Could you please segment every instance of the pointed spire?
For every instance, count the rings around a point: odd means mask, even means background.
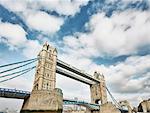
[[[47,50],[47,46],[49,45],[47,41],[44,43],[44,44],[42,49],[45,50]]]
[[[49,46],[48,41],[46,41],[43,46],[45,46],[46,45],[47,46],[48,44]]]

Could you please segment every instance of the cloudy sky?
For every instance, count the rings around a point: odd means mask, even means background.
[[[150,0],[47,0],[43,1],[37,0],[36,1],[30,0],[0,0],[0,64],[7,64],[7,63],[19,61],[36,57],[44,42],[47,41],[58,50],[58,58],[78,68],[83,70],[92,75],[96,70],[104,74],[106,79],[107,85],[117,101],[126,99],[130,101],[134,106],[143,99],[146,99],[150,97]],[[90,99],[89,86],[59,75],[57,75],[57,86],[63,90],[64,96],[66,98],[78,97],[80,99],[89,101]],[[27,74],[10,81],[0,84],[0,87],[4,87],[13,88],[31,91],[34,77],[35,70]],[[0,98],[0,109],[7,107],[19,110],[23,100],[6,99]]]

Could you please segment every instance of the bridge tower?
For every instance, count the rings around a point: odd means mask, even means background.
[[[102,105],[103,104],[107,103],[107,96],[106,87],[105,80],[103,75],[97,72],[94,73],[94,78],[98,79],[100,82],[101,83],[97,83],[90,86],[91,96],[91,102],[94,104],[99,104],[100,101]]]
[[[57,113],[62,112],[63,106],[63,95],[61,90],[57,88],[55,88],[56,82],[56,66],[57,54],[57,50],[49,45],[50,44],[46,43],[43,46],[43,47],[38,56],[38,63],[36,69],[35,78],[32,91],[30,97],[24,101],[21,111],[21,113]]]
[[[37,69],[36,70],[34,83],[33,88],[33,90],[51,90],[55,89],[56,77],[56,67],[57,53],[56,49],[51,47],[46,42],[43,46],[42,51],[41,50],[38,56],[39,60],[38,61]]]

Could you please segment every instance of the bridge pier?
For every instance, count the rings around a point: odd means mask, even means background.
[[[34,91],[32,92],[30,97],[25,100],[24,101],[22,108],[20,113],[62,113],[63,107],[63,95],[61,90],[59,89],[55,89],[51,91]]]

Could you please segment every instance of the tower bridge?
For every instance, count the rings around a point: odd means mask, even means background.
[[[42,50],[39,53],[37,59],[34,59],[6,65],[0,66],[1,67],[3,67],[21,63],[26,63],[26,64],[7,70],[6,71],[10,71],[20,67],[22,67],[31,63],[34,61],[38,60],[38,62],[36,68],[35,77],[32,91],[30,92],[20,90],[12,89],[0,88],[0,97],[11,98],[24,99],[23,105],[22,106],[21,113],[61,113],[63,110],[63,104],[74,104],[84,106],[87,108],[87,113],[121,113],[119,106],[117,107],[113,104],[107,100],[107,94],[108,88],[106,87],[105,80],[103,75],[97,72],[94,73],[93,76],[82,71],[58,59],[57,58],[57,52],[56,48],[51,47],[48,43],[44,43]],[[66,99],[63,98],[63,93],[61,89],[56,88],[56,73],[63,75],[81,82],[90,85],[91,102],[89,103],[82,101],[78,101]],[[14,72],[16,73],[14,74],[19,73],[19,74],[11,78],[1,81],[0,82],[4,82],[19,76],[29,71],[34,68],[28,68],[30,69],[23,70],[19,72]],[[3,75],[4,78],[8,75]],[[0,73],[4,73],[5,71],[2,71]],[[99,105],[99,101],[101,102]]]

